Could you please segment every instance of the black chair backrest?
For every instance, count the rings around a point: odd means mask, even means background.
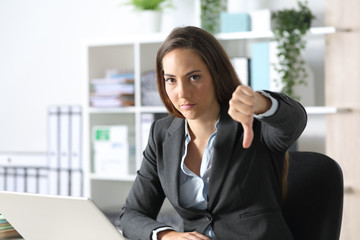
[[[343,188],[343,177],[341,169],[337,162],[325,155],[313,152],[295,152],[289,152],[290,158],[289,162],[288,185],[287,196],[283,212],[289,227],[293,234],[295,240],[338,240],[340,236],[342,218],[344,189]]]

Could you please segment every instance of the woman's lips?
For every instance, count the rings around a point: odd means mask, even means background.
[[[188,110],[194,107],[196,105],[194,104],[182,104],[180,105],[181,109]]]

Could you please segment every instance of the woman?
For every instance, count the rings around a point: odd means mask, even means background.
[[[299,137],[306,125],[306,113],[299,103],[284,95],[270,92],[254,92],[250,87],[241,85],[227,55],[219,43],[212,35],[201,29],[194,27],[175,28],[159,49],[156,60],[158,89],[163,102],[171,115],[155,122],[151,127],[148,145],[144,152],[143,162],[126,202],[121,215],[121,226],[126,237],[134,239],[202,239],[291,240],[292,236],[281,213],[281,200],[283,177],[287,175],[284,169],[285,156],[288,148]],[[184,233],[176,232],[170,227],[155,220],[166,196],[184,221]]]

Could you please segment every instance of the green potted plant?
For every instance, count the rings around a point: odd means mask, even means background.
[[[145,10],[160,11],[165,7],[168,6],[167,3],[169,3],[169,0],[131,0],[129,3],[134,6],[136,10],[143,11]]]
[[[226,10],[226,8],[227,0],[201,0],[201,27],[211,33],[214,34],[219,32],[220,24],[220,13]]]
[[[297,85],[306,85],[307,73],[305,67],[305,62],[301,55],[306,46],[306,40],[303,38],[310,28],[312,20],[315,18],[307,5],[307,1],[304,3],[298,1],[299,10],[291,9],[280,10],[272,13],[272,29],[274,33],[275,41],[277,42],[278,56],[279,63],[274,66],[275,70],[280,75],[281,79],[276,79],[277,82],[282,88],[281,92],[298,99],[300,98],[294,94],[294,87]]]
[[[127,3],[134,7],[137,12],[138,10],[140,17],[141,21],[141,25],[143,33],[156,32],[160,32],[162,10],[167,7],[171,6],[170,0],[131,0]]]

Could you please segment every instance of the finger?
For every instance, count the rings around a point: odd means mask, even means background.
[[[244,130],[243,139],[243,146],[244,148],[248,148],[250,147],[253,140],[254,135],[253,131],[252,126],[253,121],[250,122],[252,123],[246,124],[242,124]]]
[[[233,100],[231,100],[230,105],[228,112],[232,119],[243,124],[247,124],[251,122],[253,117],[253,109],[245,104],[241,103],[236,104]]]
[[[254,93],[253,93],[251,88],[244,88],[243,86],[239,86],[233,93],[232,96],[232,100],[239,101],[251,106],[254,104],[254,97],[255,97]]]
[[[243,85],[239,85],[241,86],[238,86],[238,89],[244,94],[248,96],[252,97],[254,96],[254,92],[251,87]]]

